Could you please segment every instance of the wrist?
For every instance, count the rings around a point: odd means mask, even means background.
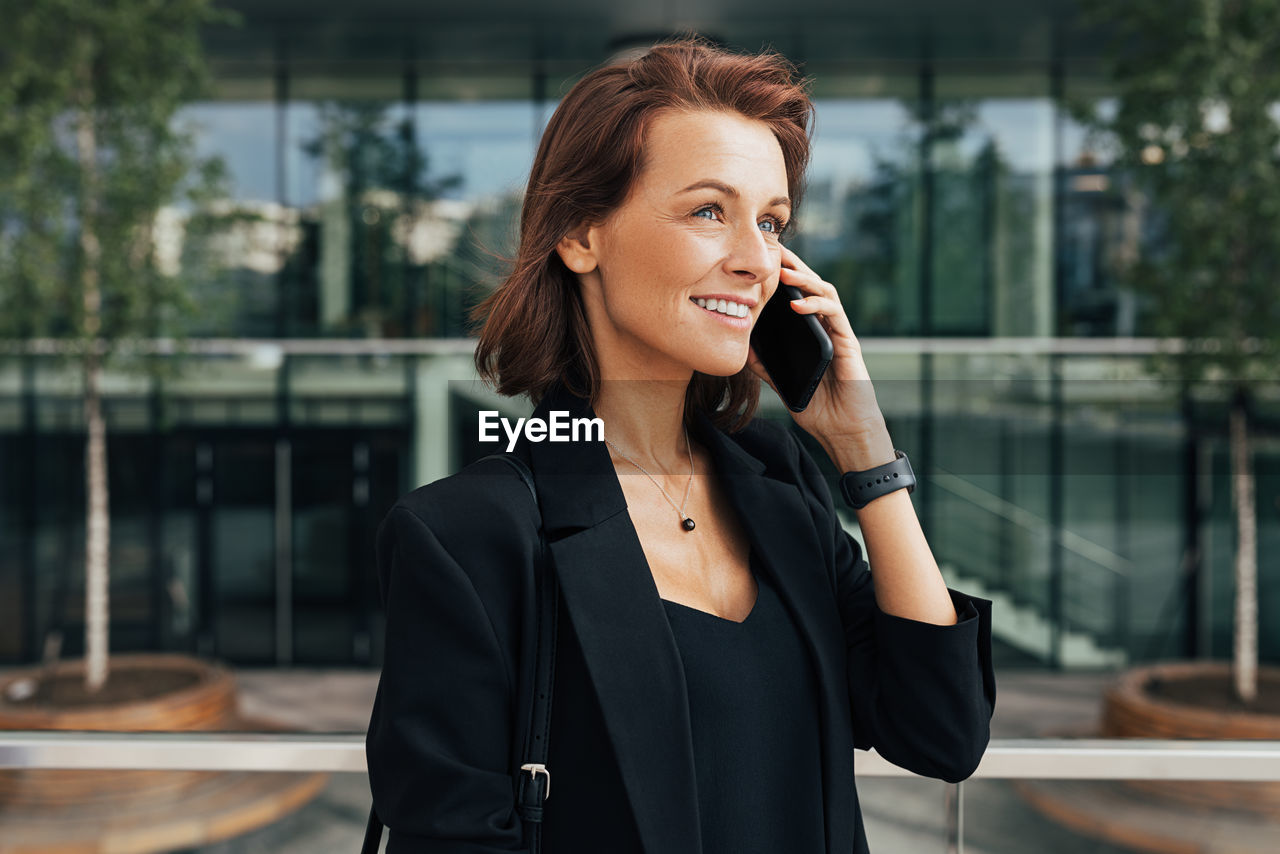
[[[882,422],[878,427],[823,443],[825,450],[839,472],[862,471],[891,462],[896,458],[894,447],[886,426]]]

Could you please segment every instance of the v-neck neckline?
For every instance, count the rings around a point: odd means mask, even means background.
[[[760,600],[763,595],[763,583],[761,577],[761,573],[757,571],[756,557],[753,550],[749,556],[749,569],[756,583],[757,590],[755,600],[749,613],[739,622],[702,609],[672,600],[662,598],[662,602],[719,622],[737,626],[743,626],[754,617],[760,607]]]

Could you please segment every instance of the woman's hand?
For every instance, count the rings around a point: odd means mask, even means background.
[[[791,303],[791,309],[801,314],[816,314],[833,342],[833,358],[810,402],[803,412],[791,414],[796,423],[817,439],[841,471],[862,470],[894,460],[894,452],[858,342],[834,286],[821,279],[788,247],[783,246],[779,285],[791,284],[805,294],[805,299]],[[746,363],[749,369],[777,390],[752,347]]]

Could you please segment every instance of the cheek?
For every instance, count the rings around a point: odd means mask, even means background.
[[[701,268],[716,256],[709,248],[706,241],[697,241],[675,230],[655,229],[648,240],[628,245],[627,263],[645,279],[662,279],[673,284],[685,279],[689,271]]]
[[[654,248],[673,263],[700,263],[717,260],[727,252],[729,237],[725,228],[719,227],[714,223],[700,225],[701,220],[695,219],[692,224],[682,222],[664,223],[664,227],[655,229],[651,235]]]
[[[663,292],[687,300],[686,292],[703,280],[722,258],[723,252],[709,240],[686,234],[663,234],[647,246],[634,252],[631,257],[635,261],[633,281],[639,292],[634,296],[643,296],[652,304],[656,304]]]

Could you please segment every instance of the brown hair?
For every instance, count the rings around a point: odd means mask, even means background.
[[[796,66],[774,51],[751,55],[732,54],[700,36],[687,35],[659,42],[637,59],[597,67],[575,84],[556,109],[543,134],[531,170],[521,216],[519,246],[513,269],[498,289],[471,310],[471,320],[482,324],[474,357],[479,374],[503,396],[527,393],[536,405],[556,380],[595,405],[600,379],[577,279],[554,250],[563,236],[583,224],[602,224],[624,201],[643,165],[643,145],[648,124],[659,111],[678,109],[729,111],[769,123],[784,155],[794,223],[810,153],[812,103],[806,90],[809,79],[795,80]],[[685,420],[703,410],[719,428],[738,430],[750,421],[759,402],[759,379],[746,367],[730,378],[695,373],[686,395]]]

